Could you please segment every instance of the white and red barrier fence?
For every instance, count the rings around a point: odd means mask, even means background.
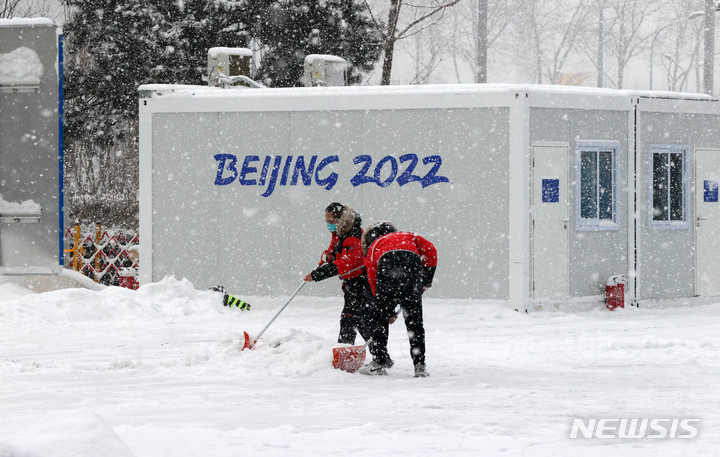
[[[104,231],[99,223],[95,226],[94,237],[87,233],[83,234],[81,226],[76,223],[74,227],[67,229],[64,236],[66,245],[65,254],[65,265],[70,269],[77,271],[99,283],[137,289],[138,255],[139,237],[135,232],[119,231],[112,233]]]

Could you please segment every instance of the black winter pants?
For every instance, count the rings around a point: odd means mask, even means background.
[[[366,273],[343,282],[342,289],[344,293],[344,306],[341,314],[340,323],[340,330],[338,338],[338,343],[345,344],[355,344],[356,335],[359,331],[364,340],[369,339],[373,330],[367,327],[363,317],[371,309],[375,307],[375,300],[372,294],[367,278]]]
[[[408,251],[390,251],[382,256],[378,263],[378,271],[376,293],[377,306],[372,314],[374,343],[371,347],[371,352],[378,363],[384,363],[388,360],[387,346],[389,327],[388,319],[397,307],[401,307],[407,330],[410,344],[410,353],[414,365],[425,363],[425,332],[423,322],[422,304],[423,282],[423,270],[420,257],[415,253]]]

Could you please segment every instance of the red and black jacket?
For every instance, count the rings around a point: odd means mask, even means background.
[[[362,231],[361,226],[362,221],[359,215],[351,210],[350,216],[353,217],[352,224],[348,231],[339,236],[337,233],[332,233],[331,244],[326,252],[334,254],[334,260],[320,266],[311,272],[312,281],[320,281],[336,275],[344,281],[363,275],[365,271],[361,246]],[[342,225],[338,223],[338,232],[342,231]]]
[[[369,283],[374,294],[376,293],[378,264],[383,255],[389,252],[399,250],[412,252],[419,255],[423,266],[423,285],[426,287],[431,287],[437,263],[437,251],[435,247],[431,242],[419,235],[407,232],[394,232],[383,235],[373,242],[370,246],[364,261],[368,276]]]

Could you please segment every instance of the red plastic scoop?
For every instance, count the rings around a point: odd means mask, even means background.
[[[353,346],[349,347],[333,348],[333,367],[350,373],[357,371],[363,364],[366,357],[366,350],[368,346],[372,341],[372,337],[362,346]]]

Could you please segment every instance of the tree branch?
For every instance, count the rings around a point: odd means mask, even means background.
[[[410,29],[419,23],[422,22],[440,12],[458,3],[461,0],[452,0],[444,4],[436,7],[431,11],[427,13],[416,19],[410,23],[399,33],[394,37],[394,41],[397,41],[407,37],[406,35]]]

